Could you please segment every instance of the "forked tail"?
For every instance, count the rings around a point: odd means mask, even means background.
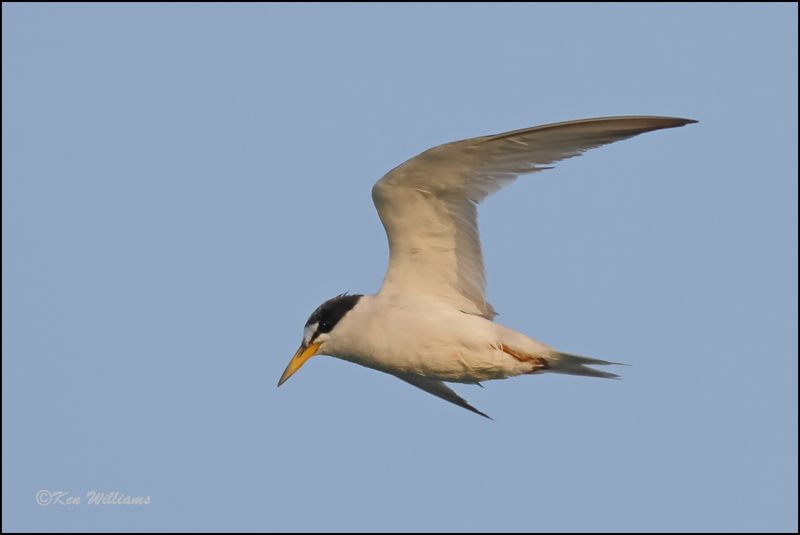
[[[556,353],[552,358],[548,359],[548,372],[586,376],[617,379],[619,375],[613,373],[602,371],[589,367],[589,365],[625,365],[625,364],[563,353]]]

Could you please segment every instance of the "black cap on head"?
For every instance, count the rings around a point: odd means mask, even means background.
[[[362,296],[359,294],[354,295],[340,294],[319,306],[311,315],[306,323],[306,327],[317,323],[315,336],[321,333],[329,333],[342,318],[355,306]]]

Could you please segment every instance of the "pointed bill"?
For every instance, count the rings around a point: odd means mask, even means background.
[[[316,354],[321,344],[319,343],[313,343],[307,346],[303,345],[302,344],[290,361],[287,367],[278,382],[278,386],[280,386],[305,364],[307,360]]]

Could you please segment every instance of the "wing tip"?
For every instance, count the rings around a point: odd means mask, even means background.
[[[637,116],[623,117],[625,116],[616,118],[612,117],[606,118],[610,121],[615,120],[624,120],[629,119],[636,122],[643,122],[639,128],[634,127],[636,130],[641,129],[643,133],[655,130],[682,127],[691,124],[697,123],[700,121],[689,118],[665,116]]]
[[[671,117],[665,117],[665,119],[672,119],[676,124],[673,126],[678,127],[685,126],[685,125],[698,123],[700,121],[693,119],[689,118]]]
[[[474,407],[468,403],[465,403],[465,404],[461,406],[489,420],[494,422],[496,420],[487,414],[482,412]]]

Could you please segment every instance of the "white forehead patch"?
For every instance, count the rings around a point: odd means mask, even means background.
[[[316,331],[318,327],[318,322],[313,324],[309,325],[304,328],[304,338],[303,336],[304,345],[309,345],[312,337]]]

